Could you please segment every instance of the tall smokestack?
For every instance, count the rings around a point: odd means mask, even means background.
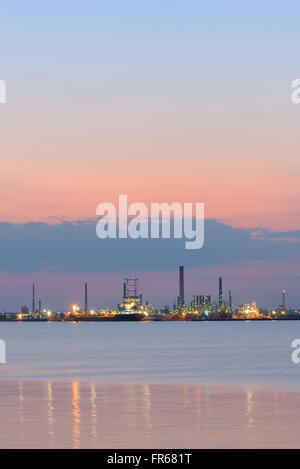
[[[219,277],[219,306],[223,306],[224,301],[223,300],[223,294],[222,281],[222,277]]]
[[[282,293],[282,304],[285,311],[286,305],[286,290],[283,290]]]
[[[184,268],[185,267],[181,266],[179,268],[179,295],[181,306],[183,306],[185,302],[184,297]]]
[[[229,290],[229,305],[231,309],[232,307],[232,297],[231,290]]]
[[[88,285],[89,284],[85,283],[85,303],[84,312],[87,313],[88,313]]]
[[[123,284],[123,298],[124,300],[127,296],[127,285],[125,281]]]
[[[32,289],[32,313],[35,313],[35,309],[36,311],[35,306],[35,284],[33,284]]]
[[[41,304],[41,300],[39,300],[38,305],[38,309],[40,315],[41,313],[42,305]]]

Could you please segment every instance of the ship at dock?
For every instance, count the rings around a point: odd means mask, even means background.
[[[100,322],[135,321],[141,321],[145,320],[145,315],[141,313],[118,314],[107,313],[109,314],[89,314],[80,313],[78,314],[70,314],[65,317],[64,321],[79,322]]]
[[[75,304],[73,307],[73,311],[66,314],[64,321],[81,322],[111,322],[134,321],[140,321],[147,320],[148,314],[142,304],[142,295],[138,295],[138,278],[126,278],[123,287],[123,301],[118,305],[118,309],[115,311],[108,310],[88,311],[87,290],[87,284],[85,284],[85,306],[84,311],[78,310]]]

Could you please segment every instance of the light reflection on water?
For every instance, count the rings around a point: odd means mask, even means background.
[[[290,345],[293,339],[300,336],[300,320],[279,323],[187,323],[81,324],[55,323],[19,324],[9,323],[1,325],[1,337],[6,340],[8,353],[7,364],[0,367],[0,447],[25,448],[36,447],[65,448],[134,448],[289,447],[299,447],[298,439],[300,416],[300,367],[292,363]]]
[[[79,383],[77,382],[73,382],[72,385],[72,398],[73,420],[73,431],[74,449],[78,449],[80,445],[80,422],[81,424],[80,415],[80,398]]]
[[[208,386],[197,386],[134,384],[111,384],[81,382],[76,380],[71,382],[35,381],[4,381],[0,381],[0,417],[1,421],[0,434],[0,447],[5,448],[117,448],[156,448],[269,447],[299,447],[298,437],[300,428],[300,394],[292,391],[272,391],[264,389],[244,387],[232,388]]]

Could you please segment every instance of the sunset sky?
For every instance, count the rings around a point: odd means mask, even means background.
[[[98,270],[88,262],[76,268],[63,255],[71,239],[64,233],[58,235],[62,264],[48,250],[50,237],[38,263],[29,264],[29,260],[14,253],[22,248],[23,236],[16,237],[17,251],[6,233],[7,223],[16,223],[33,230],[23,247],[29,252],[30,239],[37,239],[34,222],[61,223],[94,218],[99,202],[116,201],[119,194],[128,194],[129,202],[205,202],[206,218],[217,221],[215,227],[230,226],[237,237],[256,228],[284,233],[284,243],[268,239],[269,255],[256,254],[256,248],[245,247],[242,255],[237,258],[232,237],[227,249],[228,258],[198,255],[195,263],[177,255],[178,264],[187,262],[190,278],[189,294],[215,289],[218,274],[226,274],[238,301],[251,300],[254,296],[266,306],[280,300],[280,290],[287,287],[292,303],[300,305],[298,296],[299,233],[290,233],[300,229],[299,139],[300,107],[291,103],[291,82],[300,76],[300,53],[299,1],[253,1],[247,5],[237,1],[201,1],[153,0],[146,2],[131,0],[87,1],[69,0],[48,2],[15,0],[2,0],[0,7],[0,34],[1,46],[0,77],[7,83],[7,105],[0,105],[0,153],[1,157],[0,228],[2,260],[8,251],[11,257],[0,264],[0,308],[15,309],[23,302],[30,302],[30,285],[33,280],[42,284],[41,294],[53,308],[65,307],[77,295],[85,278],[90,278],[94,288],[94,302],[113,304],[120,300],[122,278],[127,275],[125,264],[110,270],[108,261]],[[153,263],[148,268],[148,248],[145,248],[145,265],[129,265],[129,271],[145,277],[144,290],[159,303],[170,304],[177,294],[177,266],[166,260],[166,267]],[[106,283],[103,292],[97,290],[97,281]],[[166,290],[162,292],[159,279],[165,279]],[[103,247],[98,239],[99,260]],[[111,272],[103,279],[103,270]],[[66,288],[70,296],[62,298]],[[207,273],[200,266],[209,265]],[[222,247],[222,236],[216,241]]]

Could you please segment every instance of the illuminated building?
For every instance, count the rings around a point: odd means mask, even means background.
[[[193,311],[197,310],[199,305],[198,300],[199,297],[195,295],[193,298],[192,303],[191,301],[191,306],[192,310],[195,310]]]
[[[200,295],[198,298],[199,306],[204,305],[211,305],[211,296],[209,295]]]
[[[278,305],[277,308],[277,314],[280,315],[284,316],[286,313],[285,309],[285,305]]]
[[[119,312],[125,314],[136,313],[142,311],[142,296],[138,294],[138,278],[127,278],[123,286],[123,303],[119,307]]]
[[[260,310],[257,306],[256,302],[254,300],[251,305],[249,304],[240,305],[238,308],[238,315],[244,317],[251,319],[260,317]]]
[[[195,295],[192,300],[191,307],[192,311],[196,311],[201,313],[210,312],[211,308],[211,296],[209,295]]]

